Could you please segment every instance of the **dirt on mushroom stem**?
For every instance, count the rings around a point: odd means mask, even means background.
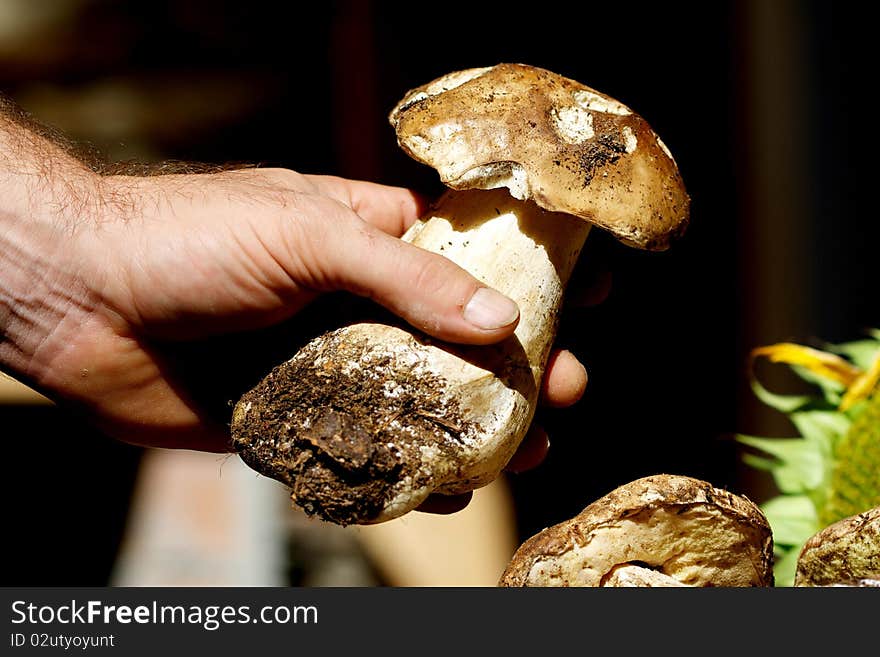
[[[292,499],[306,511],[342,525],[378,517],[392,494],[393,485],[408,477],[416,488],[427,483],[427,474],[419,472],[420,449],[436,449],[452,460],[459,435],[476,430],[445,392],[442,382],[429,375],[415,375],[389,355],[373,360],[370,376],[360,377],[354,386],[350,376],[322,360],[322,350],[332,350],[344,356],[348,352],[354,352],[349,362],[358,362],[367,346],[346,341],[343,330],[332,331],[321,344],[310,343],[297,357],[275,368],[260,384],[245,395],[238,406],[246,413],[246,421],[235,422],[235,444],[244,462],[291,487]],[[388,396],[390,385],[396,394]],[[303,409],[293,414],[290,409]]]

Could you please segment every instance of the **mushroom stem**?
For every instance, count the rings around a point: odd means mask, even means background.
[[[518,447],[532,420],[547,358],[554,340],[564,289],[590,228],[590,223],[570,215],[548,212],[530,201],[515,200],[505,189],[447,192],[423,219],[412,226],[402,239],[445,256],[518,303],[521,317],[514,335],[499,344],[479,347],[452,345],[433,340],[409,327],[360,322],[322,335],[305,346],[291,360],[278,367],[235,405],[232,427],[233,440],[242,458],[256,469],[291,486],[291,498],[305,510],[340,524],[388,521],[415,508],[431,493],[456,494],[473,490],[494,480]]]
[[[566,214],[547,212],[532,202],[515,200],[505,189],[447,192],[424,218],[412,226],[402,238],[417,246],[442,254],[469,272],[488,286],[496,289],[516,301],[521,311],[515,335],[533,370],[536,385],[540,380],[544,365],[556,333],[557,317],[565,288],[591,227],[589,222]]]

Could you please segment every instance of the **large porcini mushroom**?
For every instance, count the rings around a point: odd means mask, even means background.
[[[794,583],[795,587],[836,586],[880,586],[880,506],[862,513],[837,521],[817,533],[806,541],[799,555]]]
[[[630,245],[651,250],[664,250],[687,223],[689,200],[672,156],[646,122],[623,104],[581,84],[545,70],[516,63],[455,72],[409,92],[389,115],[401,147],[414,158],[435,168],[450,189],[402,239],[448,257],[486,284],[518,302],[521,316],[514,337],[494,346],[464,347],[440,343],[406,326],[363,322],[344,327],[314,339],[241,398],[234,409],[232,427],[234,446],[250,466],[289,485],[293,501],[310,513],[340,524],[378,522],[397,517],[418,506],[430,493],[459,494],[485,485],[496,477],[516,450],[531,422],[566,283],[592,224],[603,228]]]
[[[757,506],[745,497],[714,487],[708,482],[686,476],[660,474],[639,479],[619,487],[591,504],[575,517],[543,530],[523,543],[513,556],[498,585],[508,587],[695,586],[736,587],[773,586],[772,552],[772,533],[766,518]]]

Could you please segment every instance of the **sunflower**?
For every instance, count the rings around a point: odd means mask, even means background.
[[[832,523],[880,505],[880,392],[880,330],[872,330],[866,339],[838,344],[827,344],[821,349],[790,343],[780,343],[752,350],[751,359],[766,358],[771,362],[784,364],[816,390],[812,395],[782,395],[771,392],[760,383],[752,370],[751,385],[755,395],[765,404],[786,415],[800,435],[796,437],[774,438],[737,434],[737,440],[748,448],[741,457],[750,466],[770,472],[779,494],[760,504],[773,531],[775,560],[774,573],[777,586],[792,586],[798,557],[806,540]]]

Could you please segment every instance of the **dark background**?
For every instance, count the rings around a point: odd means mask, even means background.
[[[558,341],[586,363],[591,380],[584,399],[572,409],[539,412],[553,444],[542,467],[511,478],[522,539],[581,510],[587,503],[631,479],[659,472],[690,474],[761,500],[769,484],[741,466],[731,437],[734,433],[793,434],[785,421],[758,405],[748,388],[747,351],[778,340],[844,342],[880,324],[873,287],[879,229],[873,203],[876,140],[869,94],[875,80],[868,22],[851,2],[653,2],[498,5],[489,3],[297,2],[177,0],[125,3],[93,0],[35,3],[9,0],[0,11],[0,90],[41,120],[119,160],[254,162],[412,187],[430,196],[441,189],[435,172],[411,160],[398,148],[385,115],[407,90],[453,70],[511,61],[546,67],[614,96],[644,116],[673,152],[692,198],[690,230],[671,250],[660,254],[630,250],[594,230],[583,260],[606,265],[614,276],[611,296],[597,308],[565,310]],[[5,554],[0,584],[105,584],[128,507],[140,450],[107,440],[55,407],[0,405],[0,434],[4,442]]]

